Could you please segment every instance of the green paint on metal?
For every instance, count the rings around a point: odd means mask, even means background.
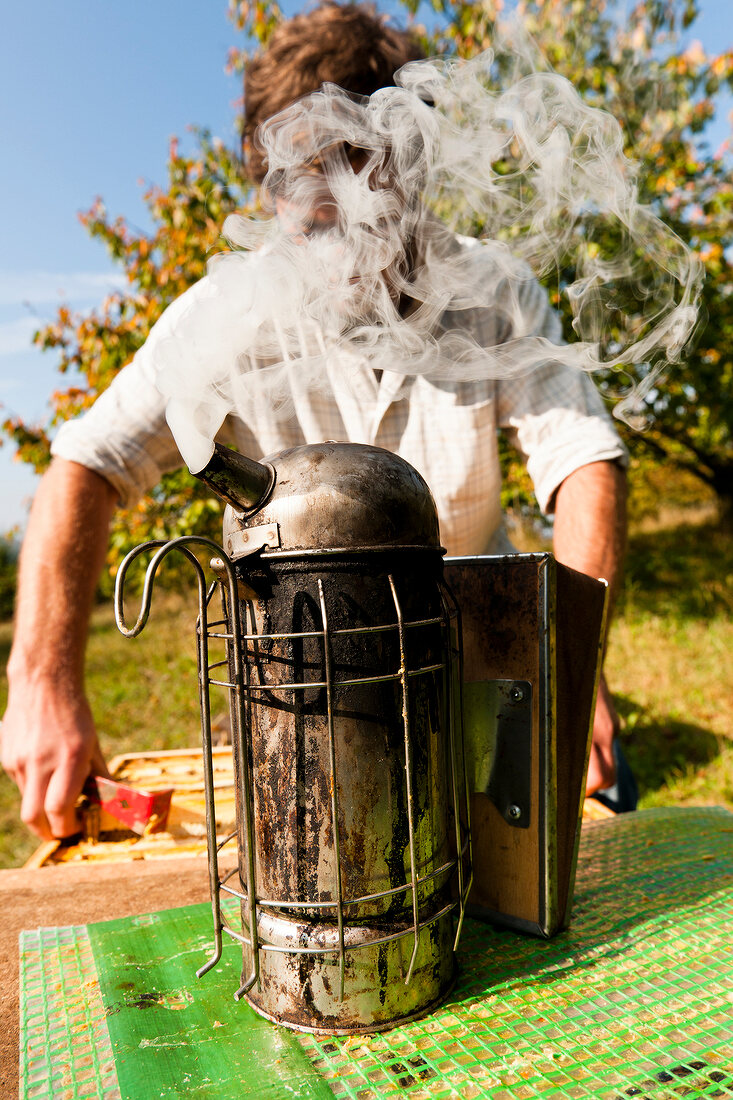
[[[292,1033],[262,1020],[245,1002],[235,1003],[233,993],[239,984],[241,949],[235,944],[226,945],[221,964],[198,981],[194,974],[211,953],[211,906],[197,905],[140,917],[101,923],[88,927],[123,1100],[191,1096],[216,1100],[241,1100],[248,1097],[270,1100],[325,1100],[333,1095],[309,1061]]]

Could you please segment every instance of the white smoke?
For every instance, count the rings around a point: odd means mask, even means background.
[[[702,267],[677,236],[639,202],[635,165],[624,156],[621,128],[610,115],[586,105],[569,82],[546,69],[515,24],[495,49],[471,61],[410,62],[397,76],[397,85],[362,101],[329,84],[271,119],[260,134],[270,168],[262,191],[269,218],[228,217],[223,232],[235,250],[215,257],[208,266],[208,292],[180,319],[173,337],[158,346],[157,385],[168,401],[168,419],[186,463],[197,472],[212,454],[214,436],[229,412],[246,417],[262,400],[284,417],[293,414],[289,377],[297,369],[299,386],[328,387],[327,361],[356,352],[376,369],[466,381],[522,374],[558,358],[582,370],[640,367],[640,383],[616,414],[632,411],[634,398],[656,384],[666,362],[679,359],[694,327]],[[524,330],[520,299],[531,270],[543,276],[555,270],[572,309],[577,340],[562,349]],[[486,343],[477,329],[463,325],[464,310],[492,310],[504,319],[492,328],[512,335]],[[481,245],[469,249],[457,247],[453,230],[480,231]]]

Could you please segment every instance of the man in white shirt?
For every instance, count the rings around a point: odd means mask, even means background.
[[[509,432],[526,456],[541,507],[555,516],[554,547],[559,562],[610,582],[612,598],[618,582],[625,540],[625,453],[591,381],[582,372],[562,366],[560,325],[539,285],[530,277],[518,279],[511,310],[495,300],[462,316],[459,324],[489,345],[539,336],[558,346],[558,358],[526,375],[504,380],[454,381],[383,370],[378,374],[356,354],[345,365],[343,352],[327,386],[312,390],[292,378],[295,415],[282,420],[260,403],[249,417],[228,416],[218,437],[254,459],[295,444],[336,438],[379,445],[401,454],[424,475],[437,501],[443,543],[451,555],[510,550],[502,522],[496,432],[500,426]],[[84,649],[95,586],[104,561],[109,520],[118,502],[129,504],[182,460],[165,419],[166,401],[156,385],[155,360],[162,344],[211,288],[204,279],[167,310],[140,351],[83,419],[63,426],[53,446],[54,458],[35,499],[22,555],[15,638],[8,670],[10,693],[3,725],[3,763],[23,792],[21,817],[43,838],[75,832],[74,802],[88,773],[105,771],[83,684]],[[407,35],[388,27],[362,7],[327,4],[282,26],[247,76],[246,103],[251,172],[261,179],[266,168],[252,139],[258,123],[328,81],[364,96],[392,83],[392,72],[420,54]],[[612,744],[617,723],[605,682],[601,682],[587,789],[594,792],[615,782]],[[458,255],[470,255],[475,243],[457,240]],[[349,385],[340,381],[346,365]]]

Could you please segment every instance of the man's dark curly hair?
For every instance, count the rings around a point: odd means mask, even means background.
[[[325,83],[333,83],[349,92],[367,96],[382,88],[394,85],[394,74],[402,65],[425,56],[418,42],[409,32],[389,26],[371,5],[325,0],[311,12],[300,14],[283,23],[274,31],[264,52],[250,60],[246,66],[244,79],[245,107],[243,142],[249,173],[254,180],[261,182],[267,170],[263,155],[253,138],[259,125],[300,98],[317,90]]]

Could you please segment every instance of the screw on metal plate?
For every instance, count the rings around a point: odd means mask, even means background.
[[[236,560],[253,553],[265,547],[276,547],[280,545],[279,525],[274,523],[245,528],[235,532],[226,539],[226,549],[231,559]]]
[[[532,685],[526,680],[490,680],[492,701],[489,712],[493,715],[491,754],[491,772],[485,792],[502,815],[506,824],[519,828],[529,828],[532,803]]]

